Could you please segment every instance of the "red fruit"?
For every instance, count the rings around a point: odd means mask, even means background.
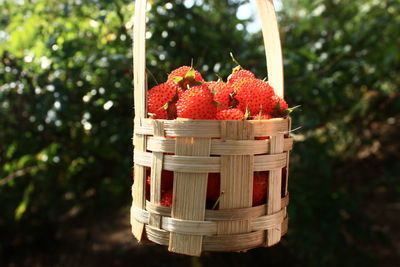
[[[207,191],[207,199],[213,201],[217,201],[220,195],[220,173],[210,173],[208,174]]]
[[[162,170],[161,177],[161,189],[163,190],[167,190],[172,188],[173,186],[173,178],[174,174],[172,171]],[[151,182],[151,173],[150,171],[146,171],[146,172],[147,177],[146,182],[149,186]]]
[[[234,72],[228,77],[228,83],[231,84],[232,84],[244,79],[255,79],[255,75],[250,71],[242,69],[239,70]]]
[[[203,85],[194,86],[189,90],[185,91],[179,99],[176,105],[177,109],[177,114],[179,118],[200,119],[214,119],[216,111],[216,105],[213,100],[213,96],[211,91],[208,86],[203,84]]]
[[[232,108],[234,109],[227,109],[219,111],[216,114],[216,120],[240,120],[244,119],[244,113],[240,110],[236,108]]]
[[[192,67],[188,66],[182,66],[172,71],[168,76],[168,80],[173,81],[180,86],[183,90],[187,90],[189,86],[193,86],[198,85],[202,82],[204,82],[204,80],[199,72],[193,69]]]
[[[170,190],[164,191],[162,192],[161,199],[161,206],[172,206],[172,203],[173,191],[171,188]]]
[[[170,81],[166,81],[168,82],[163,83],[152,88],[147,92],[148,98],[147,96],[148,102],[148,113],[153,114],[151,117],[155,119],[167,119],[168,115],[167,111],[169,103],[174,101],[174,98],[177,96],[178,86]]]
[[[261,205],[266,203],[267,194],[268,190],[268,173],[267,171],[263,171],[261,172],[256,172],[254,173],[253,184],[253,206]]]
[[[275,96],[271,96],[268,100],[266,107],[268,107],[268,110],[266,110],[267,113],[272,115],[274,117],[283,117],[287,115],[286,109],[287,110],[288,109],[288,105],[284,99],[278,96],[274,95]]]
[[[233,103],[233,97],[232,95],[234,91],[234,89],[230,84],[220,81],[216,82],[211,83],[210,88],[211,86],[213,93],[214,91],[214,101],[217,102],[217,111],[218,111],[231,107]]]
[[[238,108],[244,112],[248,109],[251,116],[257,115],[261,110],[264,114],[264,106],[267,101],[270,97],[274,95],[273,89],[268,83],[263,81],[259,79],[245,79],[240,81],[233,84],[235,93],[234,97],[238,102],[237,108]]]

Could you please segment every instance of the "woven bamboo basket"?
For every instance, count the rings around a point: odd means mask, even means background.
[[[135,179],[132,188],[133,203],[131,209],[132,234],[140,241],[146,236],[149,241],[168,246],[169,251],[182,254],[198,256],[204,251],[244,251],[252,248],[277,244],[287,231],[288,221],[286,208],[288,204],[288,193],[287,186],[289,155],[293,142],[289,135],[291,124],[290,118],[282,118],[258,121],[158,120],[146,118],[146,98],[147,82],[145,72],[145,40],[146,0],[136,0],[134,27],[134,100],[135,108],[134,131],[134,171]],[[277,95],[283,97],[283,71],[281,47],[276,16],[272,0],[255,0],[261,18],[268,69],[269,82],[273,87]],[[265,204],[252,207],[253,171],[268,171],[268,191]],[[206,209],[206,196],[208,173],[220,173],[221,195],[218,210]],[[161,173],[163,169],[174,172],[172,207],[161,206]],[[146,167],[151,167],[151,184],[150,201],[146,201]],[[259,140],[255,137],[270,137],[265,140]]]

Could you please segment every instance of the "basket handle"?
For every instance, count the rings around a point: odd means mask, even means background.
[[[265,50],[268,69],[268,79],[270,84],[274,89],[276,94],[282,98],[284,95],[284,89],[283,68],[281,44],[280,40],[278,24],[276,15],[274,5],[272,0],[255,0],[258,11],[261,21],[262,32],[264,41]],[[147,0],[136,0],[134,22],[133,51],[134,90],[135,112],[135,116],[139,118],[146,118],[146,113],[145,112],[147,83],[146,82],[146,64],[145,60],[146,8]]]

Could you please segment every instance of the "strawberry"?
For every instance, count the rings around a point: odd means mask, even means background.
[[[233,105],[233,95],[234,89],[230,84],[220,81],[216,81],[218,82],[212,82],[210,86],[212,89],[214,93],[214,101],[217,102],[217,111],[219,111],[228,108]]]
[[[215,202],[219,197],[220,195],[220,173],[210,173],[208,174],[207,191],[207,199]]]
[[[234,97],[238,102],[237,108],[238,108],[244,112],[248,109],[251,116],[257,115],[261,110],[263,111],[265,103],[267,102],[270,97],[274,95],[274,92],[271,86],[266,82],[262,80],[258,79],[245,79],[233,84],[235,94]]]
[[[233,109],[227,109],[219,111],[216,114],[216,120],[241,120],[245,118],[244,114],[241,110],[236,108],[231,108]]]
[[[161,201],[161,206],[172,206],[172,203],[173,191],[174,190],[170,189],[166,191],[162,191],[161,199],[160,203]]]
[[[172,71],[168,76],[168,80],[173,81],[180,86],[183,90],[187,90],[188,88],[189,87],[199,85],[203,83],[201,82],[205,82],[200,73],[189,66],[182,66]]]
[[[152,88],[147,92],[148,106],[148,112],[152,118],[157,119],[168,119],[168,114],[167,110],[171,102],[173,102],[177,95],[178,90],[178,86],[170,81],[166,82],[158,85]]]
[[[216,106],[213,100],[213,96],[209,86],[202,84],[204,85],[200,85],[192,87],[189,90],[185,91],[179,99],[176,105],[177,109],[177,113],[178,117],[182,118],[199,119],[214,119],[216,111]]]
[[[254,173],[253,184],[253,206],[257,206],[260,205],[265,204],[267,200],[268,184],[268,171],[263,171],[261,172],[256,172]]]
[[[267,100],[263,105],[263,110],[266,114],[270,114],[274,117],[283,117],[287,115],[286,113],[285,113],[288,108],[288,106],[284,99],[276,95],[272,95],[274,96],[270,96]]]
[[[246,79],[255,79],[255,75],[250,71],[242,69],[235,71],[228,77],[228,82],[229,84],[233,84],[241,80]]]
[[[234,68],[233,69],[232,73],[228,78],[228,82],[229,84],[233,84],[240,81],[244,79],[255,79],[255,75],[250,71],[243,69],[239,62],[236,59],[233,54],[234,53],[230,53],[230,54],[232,61],[236,63],[238,65]]]
[[[163,190],[167,190],[172,188],[173,186],[173,178],[174,174],[172,171],[162,170],[161,177],[161,189]],[[146,181],[148,185],[150,185],[151,179],[151,171],[149,170],[147,171],[146,172],[147,177]]]

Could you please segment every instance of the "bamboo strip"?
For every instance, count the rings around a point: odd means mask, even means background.
[[[219,209],[247,208],[252,206],[253,177],[254,155],[221,155],[221,181],[220,183],[221,197],[219,205]],[[221,137],[225,140],[233,140],[254,139],[253,126],[245,121],[223,121],[221,124]],[[245,233],[250,232],[250,223],[248,219],[235,221],[218,221],[218,234],[228,234]]]
[[[133,50],[134,90],[135,117],[140,118],[144,118],[146,114],[146,99],[145,94],[146,90],[145,71],[145,33],[146,1],[136,1],[134,23],[135,23],[133,40],[135,40],[133,44]],[[135,179],[132,188],[132,194],[133,202],[132,204],[139,208],[144,208],[145,200],[145,167],[135,164],[134,169]],[[132,232],[137,239],[141,242],[144,228],[144,225],[134,220],[131,220]],[[135,150],[140,151],[145,151],[146,145],[146,141],[144,136],[139,134],[135,129],[134,133],[135,137]]]
[[[243,251],[260,246],[263,242],[265,234],[264,231],[258,231],[256,232],[245,233],[241,234],[227,235],[205,236],[204,240],[203,249],[206,251]]]
[[[207,236],[219,234],[218,231],[218,227],[221,222],[226,223],[229,221],[200,221],[185,220],[177,219],[169,217],[163,217],[162,222],[162,227],[152,227],[155,228],[161,228],[169,232],[187,235],[192,235]],[[261,216],[253,218],[247,218],[250,227],[249,231],[260,231],[274,228],[278,224],[283,224],[285,217],[285,212],[283,209],[273,214]],[[135,215],[135,219],[140,223],[149,224],[150,220],[151,213],[147,211],[138,209],[132,205],[131,212]],[[236,220],[232,218],[229,222],[233,224],[242,224],[243,219]]]
[[[278,22],[276,17],[274,5],[272,0],[256,0],[256,4],[258,9],[261,23],[264,42],[268,71],[268,81],[274,89],[275,93],[279,96],[283,98],[284,96],[284,84],[283,63],[281,45],[279,33]]]
[[[254,155],[261,154],[270,153],[270,140],[226,140],[213,139],[211,142],[211,148],[210,155]],[[152,137],[148,137],[147,142],[147,150],[155,152],[174,153],[175,143],[175,139],[168,138]],[[293,146],[293,138],[284,138],[284,151],[290,151]]]
[[[290,150],[286,151],[287,156],[286,161],[286,169],[284,181],[283,180],[285,187],[283,196],[289,195],[288,194],[288,185],[289,179],[288,181],[289,175],[289,170],[290,154]],[[289,130],[288,134],[285,135],[285,140],[288,138],[290,138],[291,126],[291,117],[288,117],[288,126]],[[288,217],[286,205],[285,207],[281,207],[285,209],[285,216]],[[285,225],[282,225],[282,228],[285,227]],[[287,229],[288,225],[286,225],[286,227]],[[287,224],[287,221],[286,222]]]
[[[160,120],[164,122],[165,134],[170,137],[205,137],[216,138],[221,137],[221,123],[224,121],[214,120]],[[273,136],[287,132],[288,130],[287,118],[275,118],[277,119],[263,120],[259,121],[255,120],[249,120],[247,123],[254,125],[254,137]],[[153,135],[152,119],[148,119],[135,120],[135,132],[146,135]]]
[[[150,201],[156,205],[160,205],[161,201],[161,179],[163,163],[163,152],[153,152],[152,155],[151,178],[150,185]],[[153,120],[153,131],[156,137],[164,137],[164,131],[163,122],[157,120]],[[150,214],[150,218],[149,223],[152,226],[160,228],[161,226],[161,216],[157,214]]]
[[[169,217],[163,217],[162,226],[163,229],[168,231],[172,233],[175,233],[187,235],[196,235],[200,236],[207,235],[215,235],[217,232],[217,223],[210,221],[201,221],[181,220]]]
[[[203,173],[207,173],[211,172],[215,173],[220,172],[222,164],[221,163],[221,157],[207,157],[185,156],[165,155],[164,158],[163,169],[173,171],[182,172]],[[281,154],[265,155],[260,155],[254,156],[254,160],[253,165],[254,171],[265,171],[286,167],[286,153],[279,153]],[[152,154],[148,152],[135,151],[135,164],[151,167],[152,161]]]
[[[261,205],[249,208],[226,209],[220,210],[206,210],[205,215],[205,221],[233,220],[247,219],[256,218],[264,215],[267,207],[265,203],[264,205]],[[146,201],[146,210],[150,213],[155,213],[165,217],[171,217],[171,207],[155,205],[148,201]],[[281,199],[281,207],[283,208],[288,206],[289,200],[289,195],[288,195]]]
[[[174,178],[173,199],[171,216],[176,219],[202,221],[204,221],[207,183],[208,173],[192,173],[174,172]],[[188,255],[199,256],[202,251],[202,236],[194,235],[188,235],[175,233],[171,233],[168,250]],[[183,156],[208,156],[210,152],[210,138],[196,138],[178,137],[176,140],[175,154]]]
[[[267,214],[272,214],[281,210],[281,195],[282,169],[276,169],[269,171],[268,188]],[[271,246],[279,242],[281,237],[281,224],[276,225],[273,229],[268,230],[266,234],[266,245]],[[281,153],[283,150],[283,142],[284,136],[280,135],[271,137],[271,153]]]

